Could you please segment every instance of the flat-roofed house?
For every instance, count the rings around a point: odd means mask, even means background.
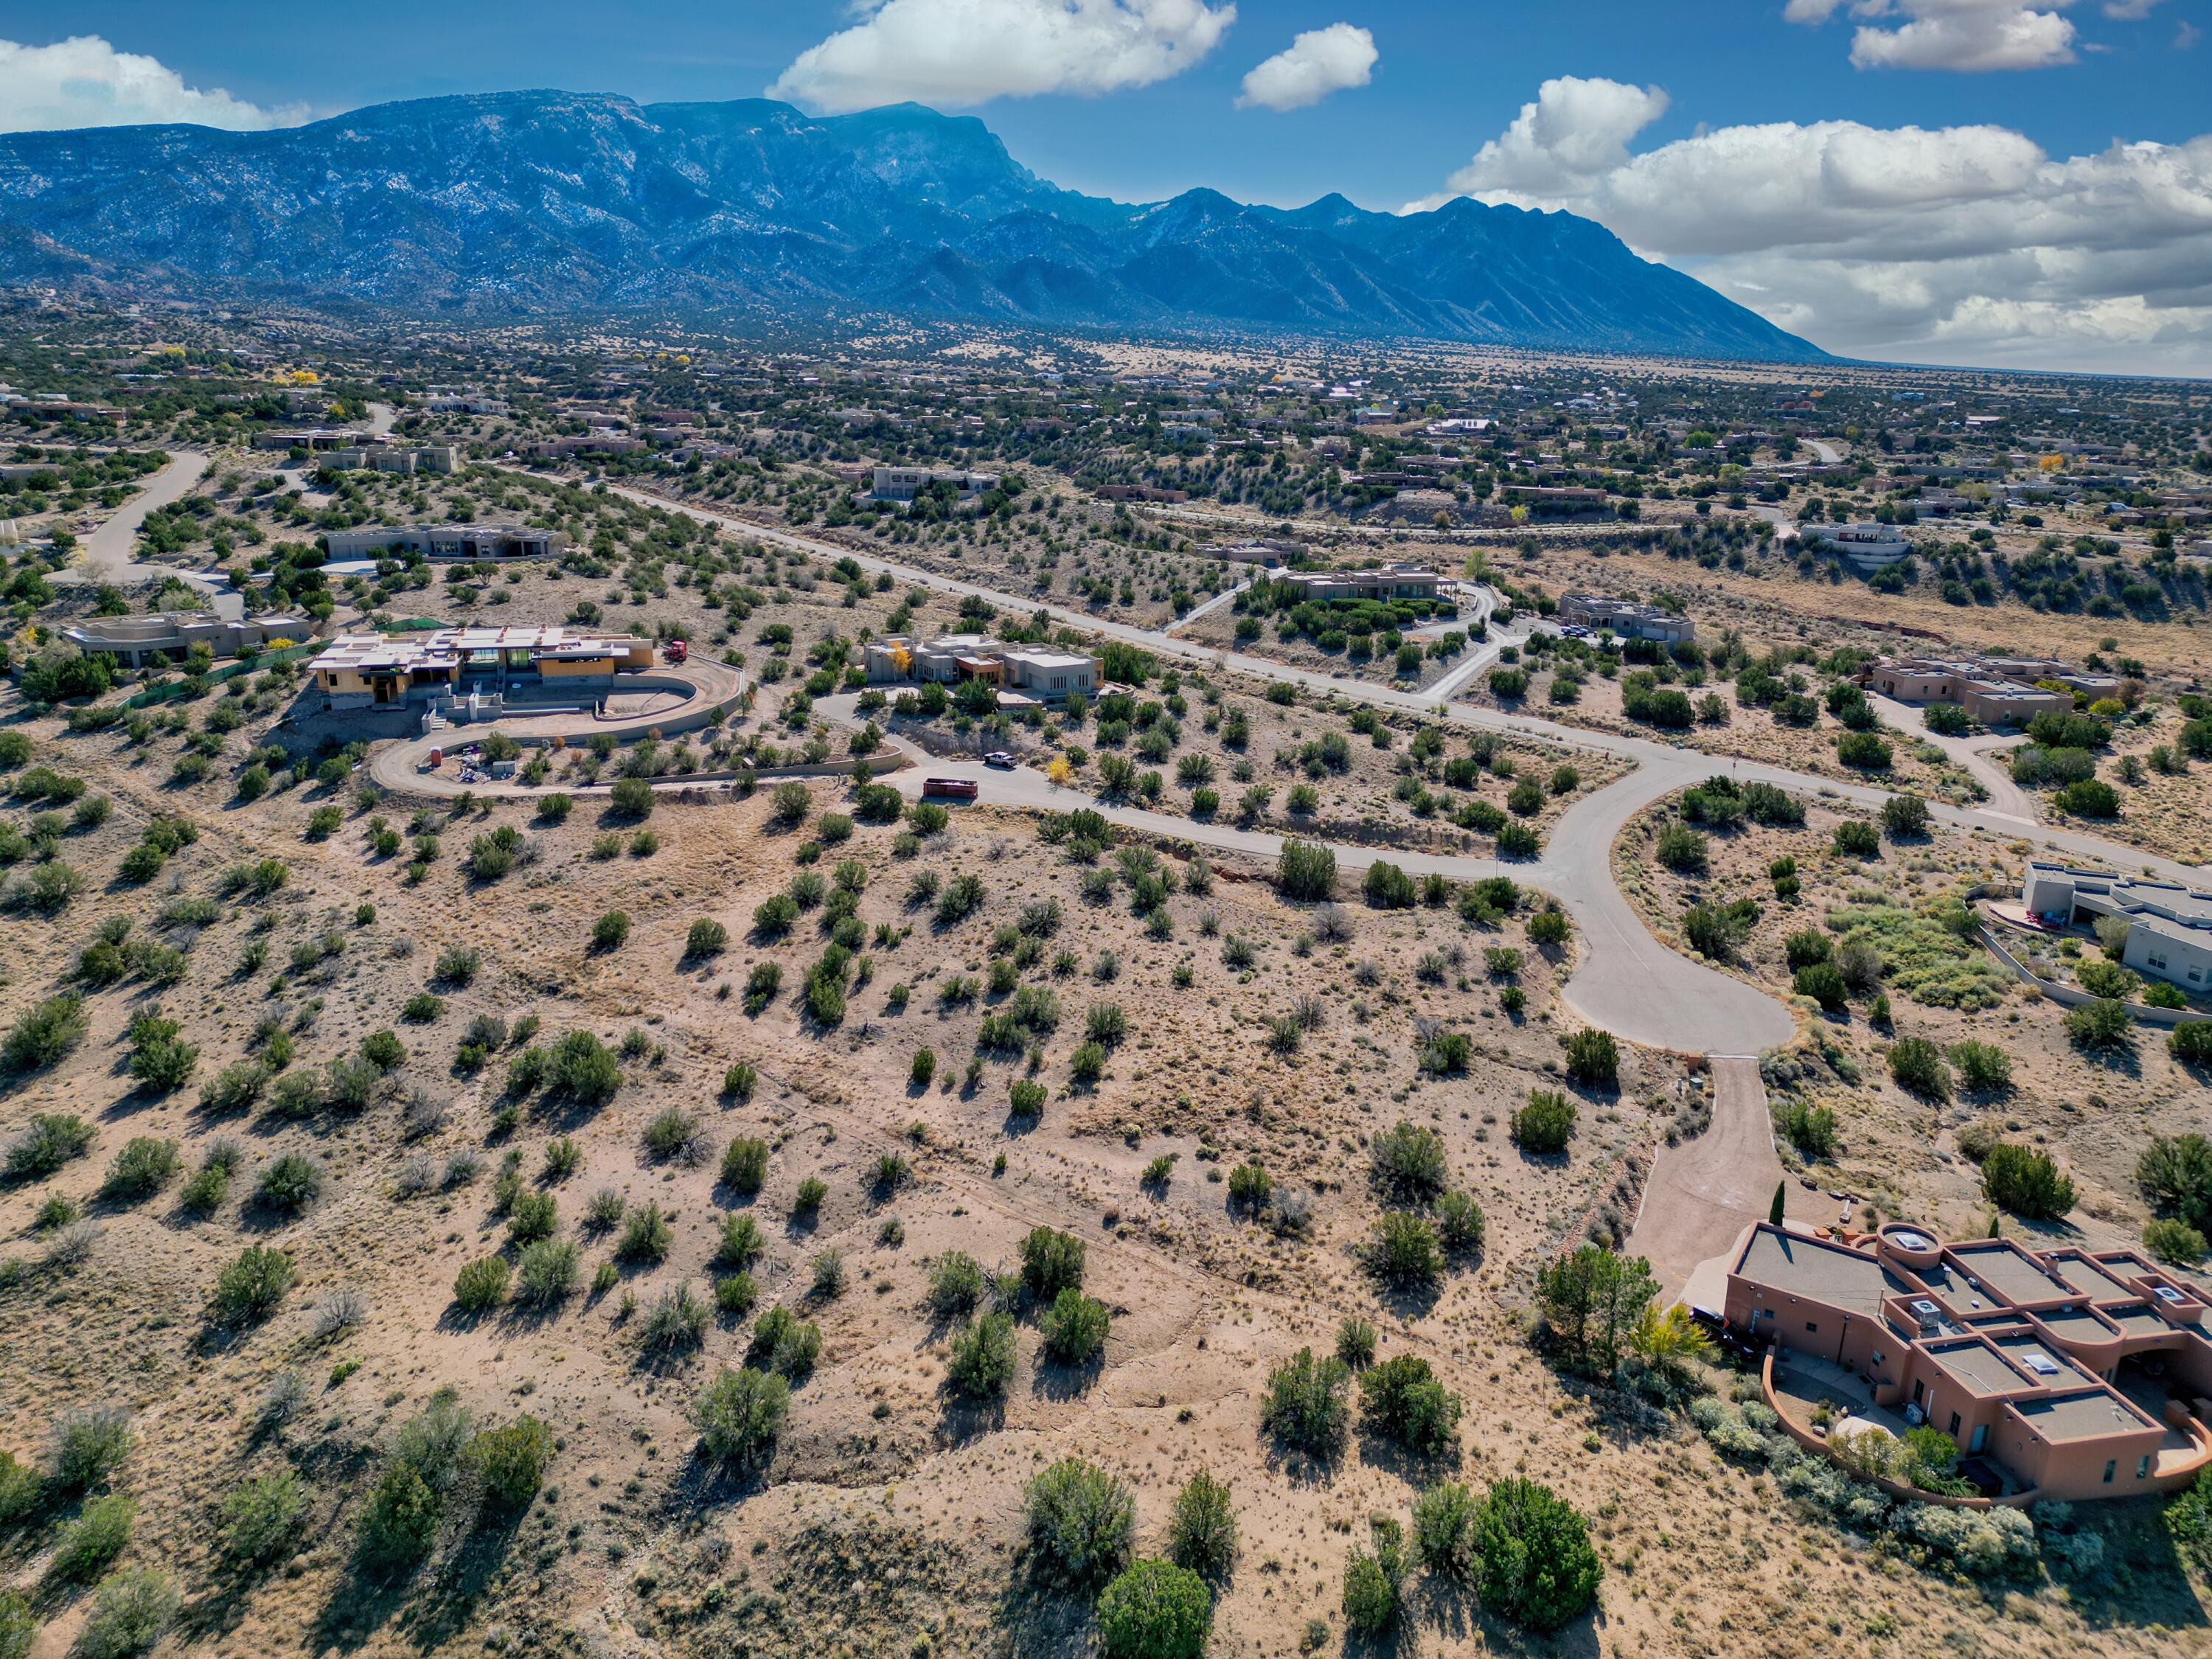
[[[479,690],[505,692],[515,687],[556,682],[581,689],[611,685],[617,675],[653,668],[655,649],[650,641],[627,635],[573,634],[562,628],[448,628],[404,635],[355,635],[339,636],[308,665],[314,682],[332,712],[398,705],[413,699]]]
[[[429,558],[494,561],[559,555],[570,546],[570,538],[563,532],[517,525],[492,524],[400,526],[361,526],[327,532],[325,544],[330,559],[349,559],[389,552],[404,555],[420,553]]]
[[[1762,1222],[1745,1230],[1728,1269],[1724,1321],[1787,1366],[1794,1358],[1857,1374],[1878,1409],[1942,1431],[2014,1502],[2124,1497],[2179,1489],[2212,1463],[2212,1429],[2198,1415],[2212,1389],[2212,1345],[2202,1328],[2208,1292],[2131,1250],[2093,1253],[2071,1245],[2039,1252],[2008,1238],[1948,1243],[1910,1224],[1891,1223],[1876,1234],[1824,1237]]]
[[[216,658],[234,657],[246,651],[264,649],[277,640],[304,644],[313,637],[313,623],[300,615],[268,613],[248,618],[243,615],[241,595],[229,593],[216,595],[210,610],[119,617],[89,617],[63,629],[64,638],[83,652],[110,653],[128,667],[137,668],[154,659],[183,659],[198,646],[205,646]]]
[[[2159,880],[2069,866],[2052,861],[2030,860],[2023,882],[2021,906],[2031,915],[2062,926],[2090,925],[2106,915],[2124,918],[2130,926],[2120,962],[2141,973],[2161,978],[2197,994],[2212,989],[2212,893]]]
[[[1436,599],[1445,579],[1434,569],[1394,564],[1374,568],[1347,571],[1305,571],[1276,568],[1267,572],[1269,580],[1291,586],[1302,599],[1316,600],[1356,599],[1380,600]]]
[[[1621,637],[1670,643],[1695,641],[1695,625],[1690,619],[1656,606],[1584,592],[1565,594],[1559,602],[1558,618],[1567,624],[1610,631]]]

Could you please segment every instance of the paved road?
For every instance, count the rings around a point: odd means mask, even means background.
[[[1610,876],[1610,847],[1629,819],[1654,801],[1719,772],[1876,812],[1892,793],[1869,784],[1806,776],[1774,767],[1717,758],[1676,744],[1565,726],[1530,716],[1440,702],[1434,691],[1406,691],[1194,644],[1151,630],[944,576],[626,487],[613,491],[631,500],[680,512],[750,538],[832,559],[841,557],[933,592],[975,596],[1021,615],[1041,608],[1073,625],[1171,658],[1297,684],[1310,690],[1633,761],[1637,771],[1577,803],[1553,830],[1544,858],[1530,865],[1395,851],[1386,855],[1413,873],[1442,872],[1457,880],[1504,872],[1559,896],[1580,929],[1578,960],[1562,996],[1580,1017],[1639,1043],[1688,1052],[1753,1053],[1789,1039],[1796,1023],[1784,1005],[1746,983],[1676,954],[1650,934]],[[2184,880],[2202,880],[2201,872],[2090,836],[2031,823],[1994,811],[1931,805],[1931,815],[1942,823],[2033,842],[2069,855]],[[1101,808],[1118,823],[1208,845],[1273,856],[1281,837],[1125,807]],[[1066,808],[1091,802],[1078,791],[1055,791],[1041,775],[930,761],[928,771],[986,777],[985,799]],[[1382,855],[1366,848],[1338,847],[1339,865],[1356,872]],[[919,791],[920,773],[901,775],[902,787]]]
[[[1248,590],[1257,577],[1249,577],[1192,609],[1178,618],[1166,625],[1163,632],[1169,635],[1178,633],[1210,613],[1233,602],[1236,597]]]
[[[1835,465],[1842,464],[1844,458],[1842,452],[1837,446],[1826,441],[1807,438],[1803,441],[1814,451],[1822,465]]]
[[[1925,726],[1925,708],[1869,692],[1869,699],[1886,722],[1941,749],[1948,758],[1967,772],[1986,791],[1988,811],[2031,825],[2040,821],[2034,797],[2014,781],[2007,767],[1991,757],[1994,752],[2019,744],[2018,737],[1985,737],[1976,738],[1936,733]]]
[[[1766,1097],[1756,1056],[1716,1054],[1712,1059],[1713,1111],[1711,1127],[1701,1135],[1657,1149],[1626,1253],[1648,1257],[1662,1284],[1664,1302],[1686,1293],[1693,1304],[1720,1311],[1725,1294],[1724,1273],[1716,1289],[1698,1269],[1725,1252],[1745,1224],[1768,1216],[1774,1190],[1786,1177],[1773,1139]]]
[[[173,450],[170,462],[152,477],[136,495],[83,540],[82,561],[56,574],[51,580],[60,584],[95,583],[119,584],[177,575],[189,581],[197,579],[191,574],[134,560],[137,532],[149,514],[181,498],[198,481],[210,461],[204,453]]]

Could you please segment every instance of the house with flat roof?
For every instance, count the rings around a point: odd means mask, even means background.
[[[1558,619],[1567,625],[1607,630],[1620,637],[1650,640],[1663,643],[1695,641],[1695,624],[1688,618],[1652,605],[1583,592],[1564,595],[1559,602]]]
[[[2125,918],[2130,927],[2120,962],[2142,974],[2164,979],[2194,994],[2212,989],[2212,892],[2150,878],[2071,867],[2054,861],[2030,860],[2023,881],[2021,904],[2030,915],[2056,926],[2091,925],[2106,915]]]
[[[195,647],[204,646],[217,659],[267,648],[278,641],[305,644],[313,636],[313,622],[299,615],[269,613],[248,618],[244,616],[242,594],[216,594],[210,609],[123,617],[89,617],[62,629],[64,638],[87,653],[105,653],[133,669],[152,661],[185,659]]]
[[[1010,646],[979,635],[957,635],[922,641],[897,635],[869,642],[864,653],[865,672],[871,685],[981,680],[1001,689],[1001,702],[1060,703],[1072,695],[1094,696],[1102,687],[1103,675],[1099,659],[1087,653],[1041,646]]]
[[[386,553],[406,555],[420,553],[429,558],[492,561],[556,556],[570,547],[570,538],[565,532],[524,526],[492,524],[409,526],[361,526],[327,532],[325,539],[328,556],[332,560],[357,558]]]
[[[365,634],[340,635],[308,664],[313,687],[322,694],[326,709],[336,712],[401,705],[411,701],[481,690],[501,694],[543,684],[581,690],[610,687],[618,674],[647,671],[655,664],[653,641],[628,635],[574,634],[561,627],[476,627],[447,629],[397,635]]]
[[[1277,568],[1267,572],[1268,580],[1295,590],[1301,599],[1328,601],[1340,599],[1437,599],[1446,579],[1435,570],[1395,563],[1375,568],[1346,571],[1304,571]]]
[[[1901,561],[1913,551],[1912,544],[1897,527],[1874,521],[1838,525],[1802,524],[1799,535],[1808,544],[1826,546],[1863,574],[1881,569]]]
[[[1879,1411],[1942,1431],[1967,1461],[1961,1470],[2009,1502],[2122,1497],[2179,1488],[2212,1462],[2212,1344],[2203,1328],[2209,1292],[2132,1250],[2091,1252],[2069,1245],[2043,1252],[2003,1237],[1946,1243],[1924,1229],[1894,1222],[1872,1235],[1823,1236],[1761,1222],[1743,1233],[1728,1269],[1724,1322],[1787,1368],[1793,1358],[1856,1375]]]
[[[871,500],[909,501],[934,483],[951,484],[963,501],[998,486],[1000,475],[957,470],[903,466],[879,466],[873,469]]]
[[[2069,693],[2038,685],[2005,662],[1914,658],[1877,662],[1867,674],[1868,682],[1881,694],[1908,703],[1954,702],[1984,725],[2024,724],[2039,712],[2070,713],[2074,705]],[[2063,665],[2029,663],[2027,669],[2063,669]],[[2055,675],[2035,672],[2033,679],[2052,678]]]
[[[428,446],[412,448],[356,447],[331,449],[320,457],[320,465],[335,471],[365,468],[398,474],[434,473],[451,475],[459,469],[458,450],[451,446]]]

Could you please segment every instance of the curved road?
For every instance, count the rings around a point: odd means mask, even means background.
[[[171,451],[171,459],[133,497],[83,540],[83,561],[55,574],[51,580],[60,584],[119,583],[175,576],[192,581],[192,574],[133,560],[138,531],[149,515],[183,497],[198,480],[209,462],[209,456],[195,450]]]
[[[1436,871],[1460,880],[1504,872],[1556,894],[1572,915],[1585,944],[1564,997],[1583,1018],[1637,1042],[1686,1052],[1752,1054],[1791,1036],[1796,1023],[1781,1000],[1676,953],[1650,935],[1610,877],[1611,845],[1630,818],[1656,800],[1727,769],[1741,781],[1765,781],[1799,794],[1877,812],[1893,793],[1873,785],[1799,775],[1777,767],[1716,757],[1678,744],[1559,726],[1536,717],[1440,702],[1435,694],[1345,679],[1256,656],[1190,643],[1149,629],[1103,620],[1085,612],[895,563],[869,554],[620,485],[612,493],[817,557],[852,559],[860,567],[936,592],[975,597],[1020,614],[1039,610],[1091,633],[1135,645],[1158,656],[1297,684],[1310,691],[1631,760],[1638,770],[1577,804],[1553,829],[1541,860],[1524,864],[1457,856],[1389,852],[1390,860],[1415,874]],[[1096,802],[1080,791],[1057,789],[1039,774],[989,772],[979,763],[927,760],[931,775],[987,776],[989,799],[1065,808],[1092,804],[1115,822],[1200,844],[1273,856],[1282,836]],[[1938,821],[2179,880],[2201,881],[2202,873],[2138,851],[1996,811],[1936,805],[1929,811]],[[1339,863],[1358,871],[1384,854],[1369,848],[1338,846]],[[920,770],[896,776],[902,789],[920,791]],[[849,703],[829,698],[823,711],[851,714]]]

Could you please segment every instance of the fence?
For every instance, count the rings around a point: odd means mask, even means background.
[[[196,683],[191,678],[146,689],[125,701],[124,708],[136,709],[175,701],[242,674],[252,672],[274,664],[292,661],[315,655],[324,647],[319,641],[265,651],[210,671]]]

